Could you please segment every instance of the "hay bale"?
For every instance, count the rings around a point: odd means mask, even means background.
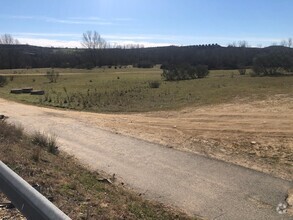
[[[28,87],[26,88],[22,88],[22,93],[32,93],[30,92],[34,89],[32,87]]]
[[[21,94],[22,93],[22,89],[11,89],[10,93],[15,94]]]
[[[32,95],[44,95],[45,93],[45,91],[43,90],[33,90],[29,93]]]

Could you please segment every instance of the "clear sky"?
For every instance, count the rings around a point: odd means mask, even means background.
[[[95,30],[109,42],[115,42],[121,44],[135,43],[147,46],[168,45],[187,45],[217,43],[221,45],[226,45],[230,43],[245,40],[252,46],[265,46],[280,42],[293,36],[293,0],[1,0],[0,13],[0,34],[10,33],[22,43],[46,46],[80,47],[81,35],[88,30]]]

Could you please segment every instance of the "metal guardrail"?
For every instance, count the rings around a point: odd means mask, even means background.
[[[32,220],[70,220],[70,218],[66,215],[40,193],[19,176],[8,167],[0,160],[0,190],[11,200],[13,204],[27,219]]]

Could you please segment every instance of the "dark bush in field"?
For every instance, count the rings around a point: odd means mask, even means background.
[[[162,74],[162,78],[167,81],[189,80],[191,79],[202,78],[206,77],[208,74],[209,73],[208,66],[204,65],[190,66],[192,65],[176,65],[178,66],[172,65],[168,65],[170,66],[164,66],[163,72]]]
[[[152,88],[159,88],[161,84],[160,82],[156,81],[153,81],[149,82],[149,87]]]
[[[6,85],[7,83],[7,78],[5,76],[1,76],[0,74],[0,87],[2,87]]]
[[[198,65],[195,67],[195,71],[197,78],[202,78],[206,77],[209,73],[208,66],[206,65]]]
[[[265,54],[257,56],[254,60],[253,63],[253,68],[254,76],[276,76],[285,74],[291,72],[293,72],[293,59],[292,55],[288,54],[280,53],[268,53],[270,54]]]

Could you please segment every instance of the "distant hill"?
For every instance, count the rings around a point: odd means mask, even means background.
[[[64,48],[57,48],[41,47],[26,45],[0,45],[0,69],[32,68],[53,67],[76,68],[92,68],[96,66],[102,66],[109,65],[113,66],[126,65],[133,65],[142,67],[146,67],[158,64],[189,64],[194,65],[201,64],[208,65],[210,69],[233,69],[241,67],[248,67],[252,66],[253,60],[257,55],[264,53],[285,52],[293,53],[293,49],[280,46],[272,46],[265,48],[226,47],[222,47],[216,44],[207,45],[183,46],[181,47],[175,46],[148,48],[120,49],[104,49],[96,50]]]

